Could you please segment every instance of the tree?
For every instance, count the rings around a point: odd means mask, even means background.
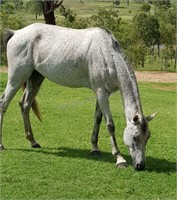
[[[67,22],[68,23],[72,26],[72,23],[75,21],[76,15],[72,10],[68,9],[66,9],[62,4],[60,11],[61,15],[65,17],[65,19]]]
[[[35,14],[35,17],[37,21],[37,16],[42,14],[43,12],[42,5],[42,1],[30,0],[32,1],[29,1],[25,3],[25,7],[27,11],[30,11],[30,13]]]
[[[16,10],[20,10],[23,6],[23,0],[15,0],[14,3],[14,7]]]
[[[113,0],[113,6],[118,6],[120,4],[120,0]]]
[[[170,0],[152,0],[153,4],[157,7],[159,8],[164,6],[171,7],[171,3]]]
[[[174,69],[176,69],[176,57],[174,52],[176,51],[175,47],[176,41],[176,11],[175,7],[171,7],[169,8],[166,6],[161,6],[156,13],[156,17],[158,18],[160,26],[159,28],[161,36],[160,38],[160,42],[163,47],[162,52],[163,66],[166,71],[167,68],[169,58],[170,60],[174,59],[175,66]]]
[[[171,64],[172,64],[172,60],[175,59],[176,56],[174,47],[172,46],[168,46],[163,49],[162,50],[162,58],[163,68],[167,71],[168,67],[170,64],[169,65],[169,60],[171,60]],[[175,61],[174,70],[176,69],[176,63]]]
[[[150,47],[156,44],[159,45],[160,43],[160,38],[159,23],[157,18],[153,16],[149,15],[148,15],[145,13],[139,13],[141,14],[137,14],[133,19],[133,31],[135,32],[134,34],[140,39],[142,39],[147,47]]]
[[[103,27],[113,32],[113,34],[117,37],[119,35],[121,19],[119,16],[117,11],[104,9],[101,9],[99,10],[97,15],[92,15],[90,19],[91,21],[91,25],[95,27]]]
[[[12,4],[9,2],[1,2],[1,6],[0,4],[1,8],[1,12],[6,12],[6,14],[10,14],[9,15],[14,13],[14,8],[13,4]]]
[[[175,6],[173,7],[168,8],[167,6],[163,6],[162,8],[161,6],[155,14],[156,18],[160,21],[159,22],[169,23],[175,26],[176,26],[176,8]]]
[[[175,27],[169,23],[167,23],[161,22],[160,24],[161,40],[160,39],[161,44],[162,44],[166,46],[170,46],[171,44],[171,46],[175,45],[176,39],[175,35],[176,29],[176,27]]]
[[[1,8],[0,17],[0,32],[1,44],[3,44],[3,32],[5,28],[10,28],[16,30],[21,28],[24,27],[23,21],[19,19],[17,18],[19,17],[9,14],[9,6],[5,6],[4,8],[5,3],[9,5],[6,1],[6,3],[5,2]],[[1,63],[0,64],[7,65],[7,61],[6,54],[4,46],[5,45],[1,45],[1,50],[0,59]],[[11,6],[10,8],[12,8]]]
[[[127,6],[128,8],[129,6],[130,1],[128,0],[126,0]]]
[[[143,4],[140,8],[141,11],[144,12],[149,12],[151,8],[152,7],[148,4]]]
[[[55,9],[59,8],[63,2],[63,0],[59,1],[47,1],[43,0],[43,12],[45,20],[45,21],[47,24],[51,24],[56,25],[55,17],[54,13]]]
[[[135,34],[133,37],[131,37],[130,45],[127,47],[126,52],[128,55],[128,56],[134,67],[135,68],[137,69],[137,66],[140,65],[143,67],[145,66],[145,59],[147,51],[147,47],[144,42],[143,40],[137,38]]]

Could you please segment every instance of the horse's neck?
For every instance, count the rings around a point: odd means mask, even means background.
[[[120,54],[119,64],[117,66],[117,70],[119,89],[120,91],[123,99],[125,112],[126,118],[126,120],[132,120],[134,116],[138,114],[140,117],[143,116],[141,103],[140,100],[137,82],[136,79],[134,72],[128,61],[126,57],[122,57]]]

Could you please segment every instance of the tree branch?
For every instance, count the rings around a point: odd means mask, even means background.
[[[63,2],[63,0],[59,1],[54,1],[56,2],[52,1],[51,1],[50,5],[51,4],[50,10],[46,11],[45,14],[47,15],[52,12],[59,7],[60,7]]]

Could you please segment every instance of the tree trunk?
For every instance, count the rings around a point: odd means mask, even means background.
[[[176,70],[177,61],[176,63],[177,60],[177,46],[176,48],[175,57],[174,70],[175,72]]]
[[[43,12],[45,20],[45,23],[48,24],[56,25],[55,17],[54,14],[54,10],[49,12],[48,12],[51,8],[51,6],[52,2],[50,1],[43,1]]]
[[[142,68],[144,68],[144,64],[145,62],[144,58],[142,58],[142,62],[141,65],[142,63]]]
[[[175,72],[176,70],[176,66],[177,64],[176,59],[175,57],[174,69]]]
[[[158,46],[157,45],[158,49],[158,57],[160,57],[160,44],[157,44]]]

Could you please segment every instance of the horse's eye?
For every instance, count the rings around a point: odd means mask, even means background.
[[[136,143],[137,138],[135,137],[133,137],[133,139]]]

